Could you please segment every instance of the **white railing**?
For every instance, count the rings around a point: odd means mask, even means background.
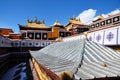
[[[105,45],[120,45],[120,35],[119,37],[120,33],[120,25],[116,26],[112,26],[114,27],[111,26],[110,28],[107,28],[100,30],[90,32],[92,31],[88,31],[88,32],[87,36],[88,40],[93,41],[100,44]],[[76,35],[63,38],[63,42],[75,40],[79,39],[83,39],[84,38],[84,34],[78,34],[80,35]]]
[[[12,47],[45,47],[51,44],[56,43],[56,41],[46,40],[42,41],[44,40],[13,40],[12,43]]]
[[[8,38],[1,36],[0,37],[0,47],[12,47],[11,44],[11,40]]]
[[[58,41],[48,40],[12,40],[8,38],[4,37],[0,35],[0,47],[45,47],[53,43],[56,43]]]
[[[68,37],[63,38],[63,42],[69,41],[78,40],[79,38],[79,40],[84,38],[84,34],[78,34],[80,35],[76,35]]]

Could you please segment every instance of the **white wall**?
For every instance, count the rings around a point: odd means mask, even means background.
[[[100,44],[107,45],[120,45],[120,26],[116,26],[116,27],[109,28],[102,30],[92,32],[88,33],[88,37],[87,35],[88,39],[88,40],[93,41]],[[69,41],[73,40],[82,39],[84,38],[84,35],[76,35],[78,36],[66,37],[68,38],[63,38],[63,41]]]

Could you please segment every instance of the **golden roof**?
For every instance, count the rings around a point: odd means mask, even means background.
[[[40,21],[42,22],[38,21],[37,22],[37,18],[35,16],[34,21],[29,21],[31,20],[27,19],[27,25],[28,27],[41,28],[46,28],[46,26],[44,24],[44,20]]]
[[[69,23],[78,24],[83,25],[83,24],[80,19],[79,17],[78,20],[75,16],[74,18],[70,18],[69,21]]]
[[[103,19],[105,18],[101,15],[103,14],[100,14],[98,17],[98,19],[102,20]]]

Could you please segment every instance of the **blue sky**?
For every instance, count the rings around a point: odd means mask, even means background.
[[[42,21],[44,19],[46,27],[47,26],[53,25],[56,20],[58,20],[61,24],[66,25],[70,17],[76,16],[77,18],[81,17],[81,21],[85,22],[84,21],[88,20],[88,23],[89,21],[98,15],[103,13],[105,15],[115,11],[119,9],[120,9],[120,0],[1,0],[0,5],[0,27],[3,28],[12,28],[14,32],[18,33],[19,31],[18,23],[19,24],[26,25],[26,21],[28,17],[29,19],[33,20],[35,16],[38,20]],[[83,14],[84,12],[84,16]],[[91,19],[89,20],[87,19]],[[88,18],[85,18],[86,17]]]

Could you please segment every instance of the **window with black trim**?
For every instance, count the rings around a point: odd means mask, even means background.
[[[31,38],[29,39],[34,39],[34,33],[32,32],[28,32],[27,37]]]
[[[113,23],[116,22],[120,21],[120,16],[115,17],[113,19]]]
[[[100,26],[104,26],[105,25],[105,21],[101,21],[103,22],[100,22]]]
[[[68,32],[67,31],[66,36],[70,36],[71,34],[72,33]]]
[[[112,19],[108,19],[107,21],[106,19],[106,24],[111,24],[112,23]]]
[[[35,33],[35,39],[41,39],[41,33]]]
[[[98,27],[99,27],[99,23],[96,23],[95,26]]]
[[[65,35],[64,32],[59,32],[59,36],[62,37],[66,36]]]
[[[42,33],[42,38],[43,40],[47,40],[47,33]]]
[[[91,28],[95,28],[95,27],[94,23],[92,26],[91,24]]]

